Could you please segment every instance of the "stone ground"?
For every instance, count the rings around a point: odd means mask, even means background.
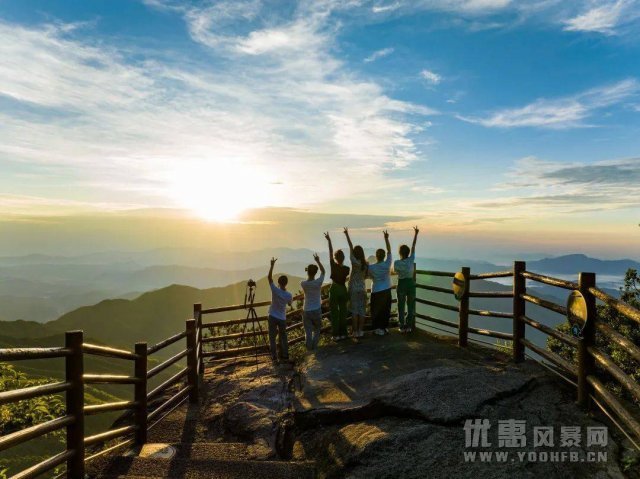
[[[531,360],[515,366],[501,353],[474,345],[462,350],[450,341],[417,331],[410,337],[394,333],[385,337],[369,336],[359,341],[348,341],[321,347],[316,354],[305,354],[296,365],[275,365],[263,356],[208,363],[204,379],[205,399],[199,404],[184,405],[170,414],[151,431],[146,451],[131,452],[128,457],[110,457],[92,467],[92,477],[101,478],[243,478],[417,478],[486,477],[605,478],[640,477],[636,472],[623,472],[620,460],[624,450],[610,425],[608,447],[536,448],[497,448],[497,420],[525,419],[529,443],[533,426],[554,426],[557,446],[560,426],[603,426],[574,405],[575,389]],[[488,419],[492,425],[488,437],[492,448],[465,448],[465,420]],[[519,460],[516,452],[565,451],[578,453],[579,462],[536,462]],[[464,451],[509,452],[506,462],[465,462]],[[606,453],[606,462],[580,462],[590,451]]]
[[[580,447],[558,448],[560,426],[580,426],[583,433],[587,427],[604,425],[583,413],[574,403],[575,389],[533,361],[515,365],[499,352],[475,346],[462,350],[450,341],[437,340],[429,334],[419,332],[410,337],[398,334],[382,337],[371,336],[357,344],[339,344],[320,349],[316,355],[308,355],[299,369],[299,386],[293,403],[296,428],[292,457],[297,460],[315,460],[321,477],[371,478],[478,477],[490,478],[527,477],[564,478],[568,477],[613,478],[626,477],[619,462],[622,451],[612,438],[613,426],[609,427],[609,443],[607,447],[588,447],[583,443]],[[498,420],[526,420],[528,446],[520,448],[498,448]],[[491,448],[465,448],[464,422],[468,419],[489,419],[491,426],[488,436]],[[519,460],[518,452],[541,452],[559,451],[578,452],[578,462],[536,462]],[[536,426],[554,426],[556,448],[532,448],[532,429]],[[506,462],[465,462],[464,452],[480,451],[509,452]],[[604,462],[582,462],[590,451],[607,453]]]

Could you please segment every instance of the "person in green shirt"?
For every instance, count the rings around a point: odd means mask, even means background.
[[[334,252],[332,242],[328,231],[324,235],[328,242],[330,262],[330,275],[332,282],[329,293],[330,316],[332,327],[332,334],[335,341],[344,340],[347,336],[347,311],[348,295],[346,283],[349,276],[350,268],[344,265],[345,256],[341,249]]]
[[[394,262],[394,270],[398,277],[397,291],[399,326],[400,333],[411,333],[415,327],[415,307],[416,287],[414,278],[415,250],[419,230],[416,225],[414,228],[414,236],[411,250],[407,244],[401,245],[399,249],[400,258]],[[407,313],[405,318],[405,305]]]

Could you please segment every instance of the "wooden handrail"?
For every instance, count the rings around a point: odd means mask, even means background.
[[[150,423],[156,418],[164,411],[168,408],[184,399],[188,396],[189,391],[191,390],[191,386],[187,386],[182,389],[173,396],[166,401],[148,415],[148,422]]]
[[[473,327],[469,326],[468,330],[470,333],[502,339],[509,340],[513,340],[513,334],[505,333],[497,331]]]
[[[163,362],[154,367],[147,372],[147,379],[151,379],[159,373],[164,370],[176,363],[188,355],[189,351],[186,349],[182,351],[169,358]]]
[[[636,361],[640,362],[640,348],[631,341],[619,333],[613,328],[606,323],[600,321],[596,322],[596,329],[605,335],[619,346],[624,349],[626,353],[633,357]]]
[[[514,275],[513,271],[509,270],[508,271],[490,272],[470,275],[471,280],[487,279],[498,278],[511,277]]]
[[[130,410],[135,408],[138,403],[134,401],[120,401],[118,402],[114,402],[95,405],[90,405],[84,406],[84,412],[85,416],[100,414],[102,413],[123,410]]]
[[[568,372],[574,376],[574,377],[578,375],[577,367],[573,364],[569,362],[557,354],[540,347],[536,345],[525,339],[521,339],[522,344],[557,366]]]
[[[84,353],[114,358],[118,358],[122,359],[133,360],[137,359],[137,355],[131,352],[124,350],[103,346],[86,343],[84,343],[82,347]]]
[[[168,346],[186,337],[186,330],[176,334],[156,344],[149,347],[147,351],[147,355],[151,355]]]
[[[201,314],[210,314],[231,311],[239,310],[243,309],[247,309],[247,305],[242,304],[238,305],[234,305],[214,308],[204,309],[201,310]],[[255,302],[253,305],[254,308],[269,306],[271,303],[271,301],[263,301],[261,302]]]
[[[256,318],[244,318],[232,320],[228,320],[216,322],[204,323],[202,324],[202,328],[226,327],[235,325],[244,324],[250,322],[263,322],[268,320],[268,316],[266,315],[264,316],[260,316]]]
[[[522,276],[528,279],[541,283],[562,288],[572,290],[578,290],[578,283],[564,280],[548,276],[527,271],[522,272]]]
[[[458,312],[458,309],[459,310],[457,306],[453,306],[442,303],[437,302],[420,298],[416,298],[416,302],[422,304],[436,307],[453,311]]]
[[[110,440],[134,433],[136,429],[136,425],[130,425],[111,430],[101,433],[90,436],[85,438],[84,441],[85,446],[91,446],[97,444],[103,443]]]
[[[640,423],[605,386],[598,378],[592,375],[587,376],[587,380],[593,389],[595,396],[603,400],[616,414],[623,421],[626,426],[630,428],[638,439],[640,439]]]
[[[598,299],[604,302],[609,306],[615,309],[627,318],[640,323],[640,311],[627,304],[622,301],[611,296],[605,292],[595,287],[590,287],[589,292]]]
[[[606,354],[595,347],[588,347],[587,350],[593,356],[597,362],[637,399],[640,400],[640,385],[637,383],[618,366],[614,362],[611,357]]]
[[[416,288],[421,289],[453,295],[454,293],[452,289],[450,288],[446,288],[428,285],[418,284],[416,284]]]
[[[419,313],[415,313],[416,318],[418,318],[427,321],[432,322],[446,326],[456,329],[460,328],[459,327],[457,323],[452,322],[432,317],[433,316],[426,315]]]
[[[134,376],[119,375],[109,374],[84,374],[83,379],[86,384],[134,384],[140,380]]]
[[[520,320],[540,331],[561,341],[573,347],[578,347],[579,340],[572,336],[545,325],[526,316],[521,316]]]
[[[76,419],[72,416],[67,416],[69,415],[61,417],[28,427],[0,437],[0,451],[2,451],[30,440],[60,429],[72,423]]]
[[[12,476],[11,479],[30,479],[35,478],[53,469],[66,461],[68,461],[78,454],[76,450],[66,450],[47,459],[39,463]]]
[[[53,347],[49,348],[10,348],[0,349],[0,361],[6,361],[29,360],[39,359],[60,358],[68,356],[71,354],[71,350],[63,347]]]
[[[429,270],[420,270],[416,269],[415,272],[417,274],[433,276],[452,277],[456,276],[454,272],[448,272]]]
[[[534,295],[526,294],[522,294],[521,298],[530,303],[535,304],[542,307],[555,312],[564,316],[567,316],[567,311],[566,307],[557,304]]]
[[[485,310],[469,309],[468,313],[472,315],[487,317],[506,318],[510,319],[514,317],[512,313],[500,312]]]
[[[478,292],[469,292],[469,297],[474,298],[513,298],[513,291],[496,291],[482,292]]]
[[[72,388],[73,384],[69,382],[58,382],[54,383],[44,384],[24,388],[0,392],[0,405],[2,405],[41,396],[49,395],[67,391]]]
[[[147,394],[147,402],[159,395],[170,387],[176,384],[188,374],[188,368],[186,367],[159,385]]]

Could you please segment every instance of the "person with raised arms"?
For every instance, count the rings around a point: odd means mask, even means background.
[[[415,225],[413,242],[411,248],[405,244],[399,246],[399,252],[400,258],[394,262],[394,270],[398,277],[397,290],[398,311],[399,323],[399,331],[403,333],[411,333],[415,327],[415,307],[416,287],[414,278],[415,250],[419,229]],[[405,305],[407,310],[406,319],[405,316]]]
[[[317,350],[322,326],[322,308],[321,291],[325,276],[325,270],[317,253],[313,255],[316,264],[310,264],[304,269],[307,273],[307,280],[300,282],[304,295],[303,318],[303,323],[305,331],[306,347],[308,351]],[[319,268],[320,276],[316,279],[315,277]]]
[[[352,316],[352,336],[355,338],[360,338],[364,336],[364,324],[366,313],[366,305],[367,297],[365,279],[368,273],[368,264],[362,246],[358,245],[354,247],[349,234],[348,228],[345,226],[344,231],[350,250],[351,272],[349,279],[349,288],[350,308]]]
[[[350,270],[344,263],[345,256],[342,250],[333,251],[333,247],[329,232],[325,232],[325,237],[328,242],[330,262],[330,275],[332,282],[329,293],[330,313],[332,328],[332,332],[334,341],[339,341],[347,338],[347,323],[346,325],[348,296],[346,283]]]
[[[377,262],[368,266],[368,275],[373,280],[371,291],[370,306],[374,333],[378,335],[384,335],[388,333],[388,328],[391,311],[392,298],[391,293],[392,286],[390,273],[392,262],[392,256],[388,230],[383,231],[386,248],[386,252],[382,249],[376,250],[376,258]]]
[[[273,279],[273,271],[277,258],[271,257],[268,279],[270,285],[272,296],[271,302],[268,313],[268,332],[270,344],[270,351],[272,360],[276,361],[278,357],[276,343],[276,336],[279,336],[280,348],[280,359],[283,361],[289,361],[288,350],[288,341],[286,327],[286,309],[287,305],[291,305],[293,298],[292,294],[286,290],[289,278],[285,275],[280,275],[277,280],[278,286],[275,285]]]

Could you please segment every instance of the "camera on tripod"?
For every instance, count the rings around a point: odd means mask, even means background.
[[[253,279],[249,279],[247,283],[247,288],[254,288],[258,285],[257,284]]]

